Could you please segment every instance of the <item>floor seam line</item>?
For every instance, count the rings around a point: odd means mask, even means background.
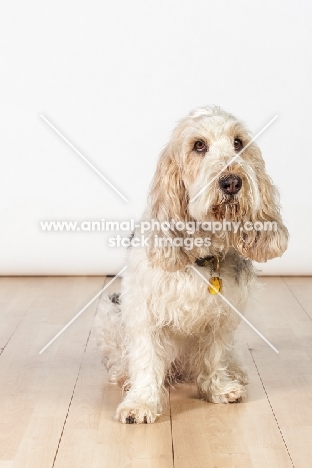
[[[21,319],[18,323],[14,329],[12,333],[9,337],[7,341],[4,345],[4,346],[0,348],[0,358],[1,356],[9,343],[11,340],[14,334],[20,325],[25,315],[26,314],[24,314]]]
[[[294,468],[295,468],[295,466],[291,456],[287,445],[283,434],[279,424],[272,405],[263,381],[256,363],[251,349],[249,349],[253,362],[256,368],[256,370],[260,380],[268,402],[270,407],[276,423],[281,436],[288,455],[293,467]]]
[[[54,468],[57,457],[59,450],[61,442],[64,432],[68,417],[71,406],[75,392],[79,377],[85,353],[86,347],[85,348],[81,361],[76,379],[70,400],[69,404],[64,421],[61,433],[59,439],[55,455],[53,461],[52,467],[50,468]],[[89,334],[87,342],[89,341],[90,331]]]
[[[79,378],[84,359],[90,338],[92,329],[92,324],[90,329],[88,335],[83,354],[81,360],[78,372],[72,393],[67,411],[64,421],[61,433],[59,439],[52,466],[51,468],[54,468],[57,458],[60,446],[64,432],[68,417],[69,413],[72,403],[77,385]],[[102,293],[98,299],[98,302],[96,307],[96,311],[94,315],[93,316],[93,321],[97,312],[102,295]],[[105,275],[104,283],[104,285],[106,280],[106,276]]]
[[[281,277],[281,278],[283,282],[286,286],[291,294],[299,305],[304,312],[311,321],[312,321],[312,318],[305,309],[303,305],[300,302],[291,289],[285,281],[283,277]]]
[[[28,307],[17,324],[14,329],[12,333],[9,337],[7,341],[4,345],[4,346],[0,348],[0,357],[1,357],[4,351],[11,340],[16,331],[24,319],[26,315],[29,310],[29,308]]]

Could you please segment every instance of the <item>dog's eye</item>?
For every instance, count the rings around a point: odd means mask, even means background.
[[[205,152],[207,151],[207,147],[204,141],[200,140],[199,140],[195,142],[194,146],[194,150],[198,152]]]
[[[243,148],[243,144],[241,140],[242,139],[236,138],[234,140],[234,149],[235,151],[239,151]]]

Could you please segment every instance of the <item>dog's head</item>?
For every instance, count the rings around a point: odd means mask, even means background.
[[[226,221],[240,223],[240,227],[236,233],[231,230],[219,231],[211,235],[211,245],[206,254],[224,253],[232,246],[246,258],[262,262],[281,255],[287,247],[288,234],[280,216],[277,191],[267,174],[260,150],[243,124],[233,116],[215,107],[211,108],[206,107],[195,110],[179,123],[173,132],[170,140],[160,157],[150,193],[150,217],[162,221],[190,221],[207,222]],[[186,252],[180,247],[171,247],[167,250],[150,247],[149,256],[152,263],[168,270],[181,269],[198,255],[198,251]],[[181,236],[181,231],[170,230],[166,235]],[[265,229],[265,222],[267,228],[271,224],[272,230]]]

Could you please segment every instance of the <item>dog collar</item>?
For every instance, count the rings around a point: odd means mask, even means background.
[[[208,255],[208,256],[196,258],[195,263],[199,266],[203,267],[208,266],[211,261],[216,257],[212,255]]]
[[[211,294],[217,294],[221,292],[222,286],[222,280],[220,277],[220,261],[218,256],[214,256],[210,255],[211,256],[201,257],[196,259],[195,262],[198,266],[204,267],[209,265],[211,262],[211,273],[210,271],[211,276],[209,280],[208,291]]]

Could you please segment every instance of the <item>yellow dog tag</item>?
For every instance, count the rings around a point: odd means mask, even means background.
[[[209,280],[210,283],[208,287],[208,290],[210,294],[217,294],[222,291],[221,290],[222,286],[222,282],[221,278],[217,277],[211,277]]]

